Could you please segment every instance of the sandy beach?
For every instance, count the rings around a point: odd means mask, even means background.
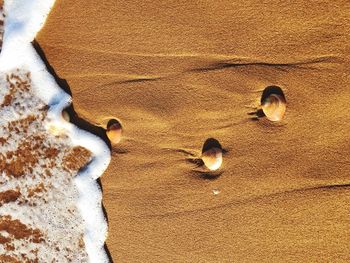
[[[350,262],[350,220],[349,216],[350,188],[350,116],[349,111],[350,89],[349,64],[350,46],[350,3],[346,1],[209,1],[77,1],[57,0],[42,30],[36,38],[38,46],[59,78],[66,80],[72,94],[74,109],[79,116],[96,127],[105,127],[110,118],[119,119],[123,127],[123,140],[112,148],[112,161],[102,178],[103,200],[109,222],[109,233],[106,245],[114,262]],[[279,86],[285,94],[287,105],[285,118],[280,122],[272,122],[253,114],[259,108],[262,91],[270,85]],[[198,167],[192,160],[200,157],[203,144],[207,138],[216,138],[224,148],[223,163],[213,178],[204,167]]]

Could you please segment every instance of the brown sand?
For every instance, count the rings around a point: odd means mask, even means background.
[[[79,115],[93,124],[104,126],[110,117],[119,117],[124,127],[124,139],[118,147],[114,147],[112,162],[102,178],[105,205],[109,221],[109,234],[107,245],[115,262],[350,262],[350,218],[349,213],[350,191],[350,116],[349,111],[350,89],[349,69],[350,39],[350,1],[253,1],[84,1],[58,0],[46,24],[37,38],[49,62],[59,76],[69,82],[75,107]],[[259,103],[262,90],[268,85],[278,85],[284,90],[287,101],[287,112],[283,122],[275,124],[262,119],[255,121],[250,114]],[[216,138],[228,152],[224,155],[222,174],[215,180],[208,180],[196,165],[188,161],[192,154],[199,155],[203,142],[210,137]],[[219,190],[221,194],[213,195],[213,189]]]

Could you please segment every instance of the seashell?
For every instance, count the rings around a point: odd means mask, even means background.
[[[203,146],[201,158],[205,165],[209,170],[214,171],[220,168],[222,164],[223,160],[222,148],[220,144],[216,139],[210,138],[211,139],[207,139]]]
[[[118,120],[112,119],[108,122],[107,126],[107,130],[106,133],[112,145],[113,144],[117,144],[121,141],[122,135],[122,126]]]
[[[262,110],[267,118],[271,121],[275,122],[280,121],[282,120],[285,114],[286,110],[286,100],[281,89],[278,87],[269,87],[264,90],[264,92],[261,101],[261,106]]]
[[[214,189],[212,190],[213,194],[213,195],[217,195],[220,194],[221,191],[218,189]]]
[[[70,116],[67,111],[63,110],[62,113],[62,118],[68,122],[70,122]]]

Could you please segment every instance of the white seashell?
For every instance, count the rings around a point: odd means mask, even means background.
[[[218,189],[213,189],[212,191],[214,195],[216,195],[220,194],[221,191]]]
[[[209,170],[214,171],[220,168],[222,164],[223,159],[222,158],[222,150],[218,148],[213,148],[208,150],[202,154],[202,159],[205,165]]]
[[[223,154],[222,149],[220,144],[216,139],[210,138],[211,139],[207,139],[203,146],[201,158],[205,165],[209,170],[214,171],[220,168],[222,164],[223,160]]]
[[[263,100],[261,106],[263,111],[268,120],[275,122],[280,121],[283,119],[286,111],[286,101],[283,95],[275,94],[271,93],[267,98]]]

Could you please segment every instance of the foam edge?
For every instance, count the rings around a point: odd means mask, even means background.
[[[31,72],[33,90],[35,95],[42,99],[46,104],[50,106],[48,114],[54,124],[65,130],[75,146],[81,146],[90,151],[93,155],[92,161],[78,173],[74,180],[79,193],[77,206],[84,221],[85,229],[84,240],[89,261],[94,263],[103,262],[109,262],[104,246],[107,235],[107,223],[102,208],[102,192],[96,180],[101,176],[106,169],[110,161],[110,150],[103,140],[98,137],[79,128],[63,119],[61,114],[62,110],[71,104],[72,98],[60,88],[31,44],[36,34],[42,27],[50,10],[55,2],[54,0],[39,1],[33,0],[5,0],[4,9],[6,16],[4,25],[5,27],[3,47],[0,56],[0,71],[6,72],[18,68],[25,69]]]

